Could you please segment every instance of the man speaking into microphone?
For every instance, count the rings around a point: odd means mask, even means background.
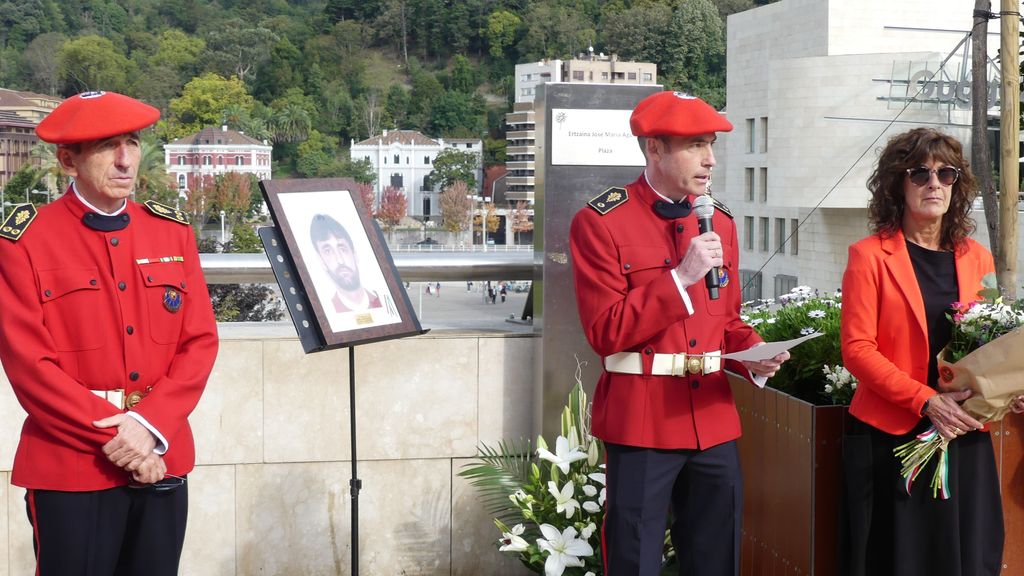
[[[694,204],[710,190],[716,132],[731,131],[733,125],[704,101],[680,92],[661,92],[646,98],[635,107],[629,122],[646,158],[645,172],[632,184],[608,189],[589,202],[573,219],[570,238],[576,294],[582,326],[591,346],[603,359],[603,369],[593,400],[592,431],[605,442],[607,457],[607,486],[604,551],[605,573],[614,576],[659,575],[667,510],[672,510],[671,534],[682,576],[736,576],[739,571],[742,483],[735,440],[740,436],[740,425],[725,370],[761,386],[789,356],[788,352],[762,362],[723,361],[720,354],[747,349],[762,342],[750,326],[741,321],[737,230],[728,209],[716,201],[700,225]]]

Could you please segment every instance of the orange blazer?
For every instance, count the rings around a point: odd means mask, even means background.
[[[844,366],[860,381],[849,410],[860,420],[890,434],[902,434],[910,431],[919,421],[924,402],[937,392],[926,384],[929,356],[928,336],[923,298],[906,248],[904,234],[900,232],[891,237],[871,236],[850,246],[847,266],[843,277],[841,339]],[[983,275],[994,271],[993,259],[989,251],[969,238],[965,248],[955,255],[960,302],[977,301]]]

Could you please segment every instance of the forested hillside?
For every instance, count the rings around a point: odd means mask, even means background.
[[[130,94],[160,107],[164,114],[156,134],[165,142],[208,125],[225,124],[275,143],[275,170],[305,176],[339,175],[352,172],[343,152],[351,139],[360,140],[387,128],[418,129],[431,136],[485,137],[489,164],[503,160],[502,116],[509,108],[514,64],[548,58],[569,58],[588,51],[615,53],[622,59],[656,62],[660,82],[670,88],[689,90],[720,106],[724,104],[725,15],[766,1],[742,0],[191,0],[0,0],[0,87],[67,96],[85,90],[106,89]]]

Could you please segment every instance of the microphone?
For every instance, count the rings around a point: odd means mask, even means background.
[[[693,213],[697,216],[699,233],[702,234],[713,230],[712,218],[714,213],[714,202],[712,198],[706,194],[697,197],[693,203]],[[712,267],[706,275],[705,282],[710,299],[715,300],[719,298],[719,289],[720,283],[719,272],[716,267]]]

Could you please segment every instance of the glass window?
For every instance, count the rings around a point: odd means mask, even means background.
[[[774,297],[777,298],[788,293],[798,285],[798,280],[796,276],[781,274],[775,275]]]
[[[575,80],[580,81],[584,80],[584,71],[580,70],[574,70],[572,73],[572,79]]]
[[[746,119],[746,124],[748,140],[747,153],[753,153],[755,150],[756,133],[755,132],[755,123],[753,118]]]
[[[207,166],[211,164],[211,158],[209,155],[205,155],[204,157],[203,155],[203,165],[207,165]]]
[[[185,162],[186,160],[184,156],[179,156],[178,159],[178,165],[185,165]]]
[[[744,219],[744,224],[745,248],[752,251],[754,247],[755,230],[754,229],[754,216],[746,216]]]
[[[755,189],[754,176],[754,168],[750,167],[745,169],[745,182],[746,198],[748,202],[754,202],[755,198],[754,189]]]
[[[430,165],[429,164],[431,163],[431,159],[429,156],[425,156],[424,159],[424,164]]]
[[[767,152],[768,117],[760,117],[760,152]]]
[[[790,255],[798,255],[799,247],[799,219],[791,219],[790,222],[790,251]]]
[[[775,218],[776,236],[776,251],[781,254],[784,254],[784,246],[786,239],[786,220],[783,218]]]
[[[762,298],[762,273],[758,271],[740,269],[739,274],[742,294],[741,299],[745,302]]]
[[[763,203],[767,203],[768,189],[768,179],[767,174],[768,170],[765,166],[760,169],[760,201]]]
[[[601,74],[601,78],[606,81],[609,77],[609,73],[607,72],[602,72]]]
[[[397,165],[398,164],[400,163],[400,156],[397,154],[396,153],[393,157],[393,163]]]
[[[643,73],[642,77],[644,82],[652,82],[653,80],[653,75],[650,73]]]
[[[627,76],[629,80],[636,80],[637,78],[637,74],[634,72],[629,72]]]
[[[770,228],[770,221],[768,217],[759,217],[760,233],[760,250],[763,252],[767,252],[769,248]]]

